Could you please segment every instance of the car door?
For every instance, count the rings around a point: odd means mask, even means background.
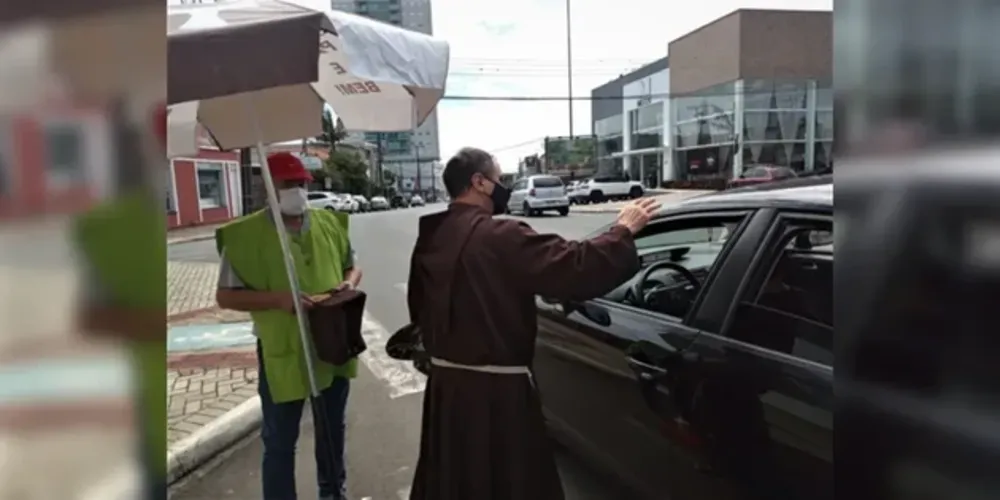
[[[729,478],[754,497],[780,499],[832,499],[834,494],[833,473],[833,411],[832,244],[818,245],[803,232],[832,234],[832,220],[828,214],[786,212],[777,214],[735,296],[723,290],[709,290],[698,313],[715,312],[694,321],[702,330],[686,352],[701,368],[697,370],[696,397],[691,406],[692,424],[700,435],[707,436],[706,448],[714,474]]]
[[[326,202],[328,195],[321,193],[316,192],[312,192],[307,194],[307,198],[309,206],[313,208],[325,208]]]
[[[512,188],[511,196],[508,202],[508,209],[512,211],[520,210],[524,201],[526,192],[527,179],[523,179],[515,182]]]
[[[701,461],[700,445],[687,422],[685,403],[691,398],[684,352],[699,334],[684,314],[673,316],[623,303],[621,290],[630,288],[630,282],[601,298],[571,305],[539,298],[539,332],[534,369],[547,419],[554,436],[636,490],[640,498],[715,499],[742,498],[728,483],[698,472]],[[733,228],[708,262],[701,285],[706,289],[717,285],[716,268],[748,266],[752,247],[743,242],[761,237],[767,223],[750,210],[671,215],[648,226],[636,239],[641,255],[659,255],[657,248],[674,248],[682,241],[676,237],[702,223],[716,227],[726,221]],[[696,298],[690,310],[700,307]]]

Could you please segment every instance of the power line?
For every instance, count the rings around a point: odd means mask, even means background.
[[[501,152],[522,147],[534,144],[545,139],[545,137],[541,137],[515,144],[510,145],[497,148],[492,148],[487,152],[494,153]]]
[[[509,102],[522,101],[532,102],[543,101],[588,101],[623,100],[664,99],[668,99],[671,95],[665,92],[660,94],[650,94],[630,96],[575,96],[571,97],[563,96],[485,96],[463,95],[446,95],[442,97],[443,100],[464,101],[505,101]]]

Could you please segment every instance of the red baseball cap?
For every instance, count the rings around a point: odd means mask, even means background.
[[[309,182],[313,180],[312,176],[297,156],[287,152],[279,152],[268,155],[268,166],[273,180],[278,181],[305,181]]]

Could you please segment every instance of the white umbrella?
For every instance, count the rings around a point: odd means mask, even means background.
[[[329,103],[348,129],[362,131],[411,131],[428,117],[444,94],[449,58],[449,45],[442,40],[339,11],[319,10],[288,0],[240,0],[224,3],[168,6],[168,10],[170,134],[169,156],[196,153],[196,121],[207,129],[222,150],[252,146],[259,140],[267,143],[311,137],[321,134],[322,103]],[[262,117],[257,124],[251,114]]]
[[[448,67],[448,44],[437,39],[339,12],[312,9],[290,1],[268,0],[241,0],[227,3],[168,7],[168,104],[172,105],[168,120],[168,155],[187,154],[173,136],[190,137],[190,152],[195,152],[197,123],[204,126],[223,150],[256,145],[260,165],[267,165],[264,144],[318,135],[322,130],[322,102],[327,101],[349,129],[378,131],[407,130],[417,127],[431,113],[443,95]],[[293,296],[299,297],[300,288],[269,168],[261,168],[262,175],[276,227]],[[312,397],[320,396],[314,369],[314,352],[300,301],[294,301]]]

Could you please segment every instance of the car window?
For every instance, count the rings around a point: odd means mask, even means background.
[[[830,366],[833,364],[833,262],[832,223],[828,221],[803,221],[786,222],[776,251],[751,273],[755,274],[749,291],[740,302],[727,334],[735,339]]]
[[[522,180],[518,180],[520,181],[515,182],[513,187],[512,190],[517,191],[525,189],[526,181]]]
[[[318,200],[328,198],[326,197],[328,196],[323,193],[308,193],[307,198],[310,200]]]
[[[727,236],[732,233],[745,217],[741,214],[732,216],[713,216],[695,219],[667,220],[655,222],[637,235],[635,241],[640,260],[640,272],[624,285],[604,296],[607,300],[670,316],[680,320],[686,316],[728,241]],[[696,287],[677,270],[667,266],[651,271],[642,287],[638,282],[646,269],[664,262],[669,262],[690,272],[699,283]]]
[[[535,188],[549,188],[562,187],[563,185],[562,181],[557,177],[535,177],[532,181]]]

